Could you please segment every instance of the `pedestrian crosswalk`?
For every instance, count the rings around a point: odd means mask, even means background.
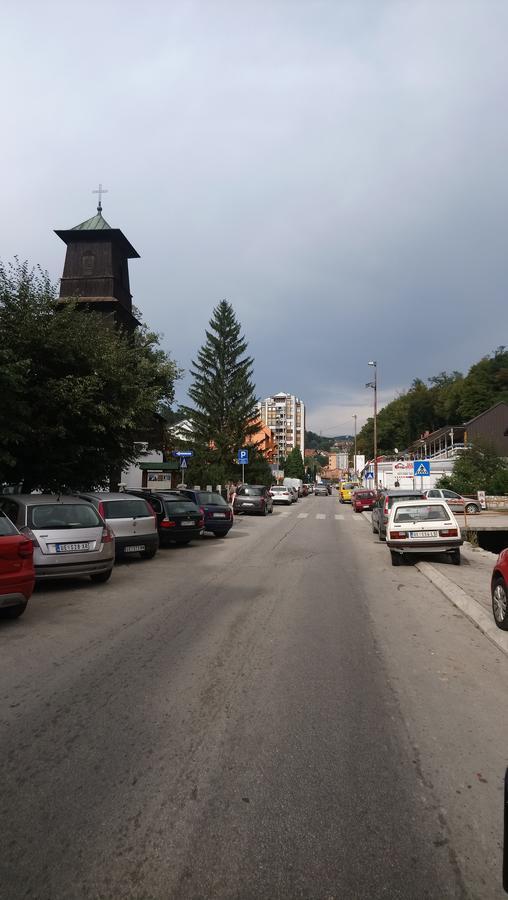
[[[348,515],[334,513],[334,514],[321,513],[297,512],[293,510],[274,510],[275,515],[283,518],[294,517],[302,520],[312,518],[321,521],[329,519],[333,519],[336,521],[343,521],[346,519],[356,522],[365,522],[364,517],[356,515],[352,516]]]

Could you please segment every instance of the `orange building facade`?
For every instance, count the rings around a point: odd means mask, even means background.
[[[277,444],[272,429],[259,420],[251,423],[256,426],[257,430],[245,438],[245,446],[255,446],[263,455],[269,464],[273,464],[277,456]]]

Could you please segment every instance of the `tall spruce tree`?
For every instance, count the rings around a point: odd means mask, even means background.
[[[224,479],[239,473],[233,468],[237,450],[244,445],[246,437],[257,430],[254,422],[257,417],[255,390],[251,379],[253,363],[252,358],[246,355],[247,342],[241,332],[241,326],[230,303],[223,299],[213,311],[205,341],[192,364],[191,374],[194,380],[188,392],[195,406],[186,411],[193,424],[194,440],[197,447],[209,452],[213,458],[213,463],[221,467]]]
[[[284,472],[287,477],[295,477],[303,479],[305,472],[303,460],[301,452],[298,447],[294,447],[289,454],[286,461]]]

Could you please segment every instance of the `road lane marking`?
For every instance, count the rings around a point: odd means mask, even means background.
[[[279,515],[283,517],[287,517],[287,516],[291,515],[291,513],[287,511],[284,511],[279,514]]]
[[[362,517],[355,513],[352,518],[353,518],[353,521],[360,522],[362,519]]]
[[[308,517],[308,513],[299,513],[298,516],[298,518],[303,519]]]
[[[340,514],[335,514],[335,520],[340,521],[344,520],[344,515]]]
[[[316,519],[318,519],[322,520],[326,519],[326,515],[324,514],[316,514]]]

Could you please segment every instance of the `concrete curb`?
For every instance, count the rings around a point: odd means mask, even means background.
[[[428,562],[416,562],[415,567],[482,632],[501,652],[508,655],[508,642],[503,644],[501,640],[501,634],[487,614],[476,601],[467,594],[464,590],[449,579]]]

